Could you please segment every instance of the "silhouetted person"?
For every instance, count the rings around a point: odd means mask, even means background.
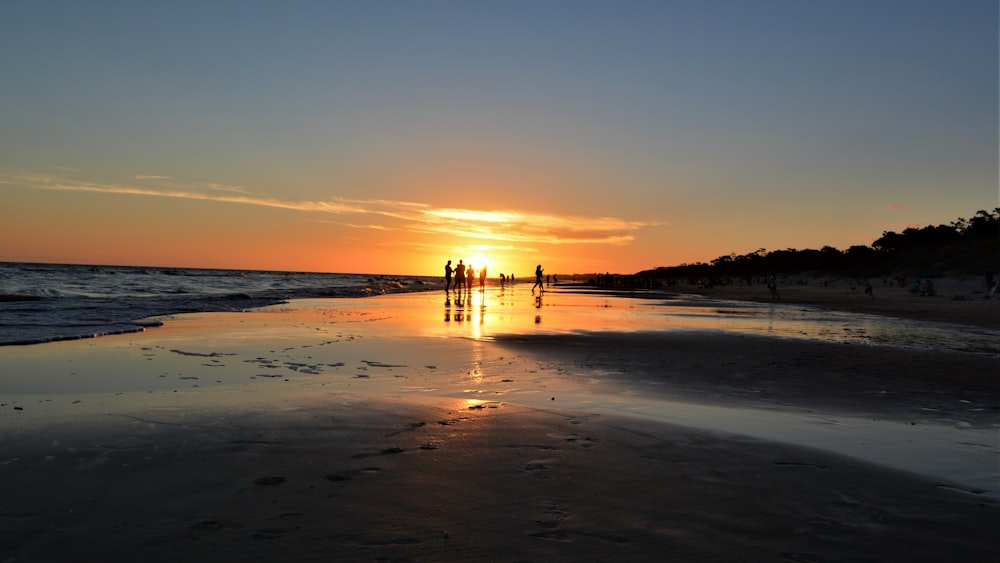
[[[534,293],[535,288],[538,287],[540,291],[544,291],[543,278],[543,270],[540,264],[536,266],[535,274],[536,278],[535,284],[532,287],[532,293]]]
[[[869,281],[865,278],[864,283],[865,287],[864,292],[874,299],[873,290],[873,288]]]
[[[455,277],[455,281],[453,289],[460,291],[465,281],[465,275],[466,267],[461,259],[459,262],[454,271]]]
[[[452,281],[453,269],[451,265],[451,260],[449,260],[445,266],[446,293],[449,289]]]
[[[506,278],[504,273],[501,273],[499,277],[500,283],[500,287],[504,289],[506,282]]]
[[[780,299],[780,295],[778,293],[776,285],[777,283],[776,278],[772,273],[767,279],[767,286],[770,292],[772,299]]]
[[[479,280],[480,290],[484,292],[486,280],[487,274],[487,268],[485,264],[481,268],[479,274]]]
[[[469,292],[471,290],[475,276],[475,271],[470,265],[466,270],[466,288]]]

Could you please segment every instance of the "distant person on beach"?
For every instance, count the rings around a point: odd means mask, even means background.
[[[864,283],[865,287],[864,292],[874,299],[873,290],[873,288],[869,281],[865,278]]]
[[[485,264],[481,268],[479,274],[479,280],[480,290],[484,292],[486,280],[487,274],[487,268]]]
[[[506,279],[505,274],[501,273],[499,277],[500,285],[501,289],[505,287]]]
[[[445,266],[445,274],[446,286],[445,288],[447,292],[451,286],[453,271],[453,269],[451,265],[452,261],[448,260]]]
[[[475,276],[475,272],[473,268],[469,266],[466,271],[466,289],[471,291],[473,283]]]
[[[466,267],[461,259],[455,268],[454,272],[455,274],[455,281],[453,289],[460,291],[465,281],[465,275]]]
[[[532,287],[532,293],[534,293],[535,288],[538,287],[540,291],[544,291],[543,278],[543,270],[540,264],[536,266],[535,274],[536,278],[535,284]]]
[[[780,296],[777,290],[777,284],[776,277],[772,273],[767,279],[767,286],[770,292],[772,299],[780,299]]]

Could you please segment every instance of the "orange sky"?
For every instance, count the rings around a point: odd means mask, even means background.
[[[3,8],[6,31],[0,38],[0,101],[0,260],[249,269],[440,275],[446,260],[489,260],[491,277],[503,272],[528,278],[540,262],[548,273],[630,272],[758,250],[868,245],[886,231],[947,222],[998,206],[997,3],[878,0],[868,3],[626,2],[475,3],[324,3],[303,5],[177,2],[133,5],[18,3]]]

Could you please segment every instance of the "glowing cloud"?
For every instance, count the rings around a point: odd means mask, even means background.
[[[501,244],[482,244],[483,248],[511,248],[503,243],[562,244],[600,244],[623,245],[634,240],[633,232],[660,223],[628,220],[612,217],[567,216],[512,210],[485,210],[454,208],[436,208],[424,203],[376,199],[362,200],[335,198],[323,201],[290,201],[252,194],[242,187],[214,183],[156,188],[86,182],[72,182],[37,176],[19,176],[12,181],[0,179],[0,183],[25,186],[34,189],[97,193],[114,195],[171,198],[250,205],[323,214],[381,216],[393,222],[388,224],[372,221],[343,223],[348,227],[381,230],[397,230],[429,234],[459,234],[467,238]],[[136,176],[140,179],[170,179],[165,176]]]

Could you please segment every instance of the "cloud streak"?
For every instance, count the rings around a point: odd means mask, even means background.
[[[0,184],[19,185],[33,189],[64,191],[140,197],[170,198],[206,202],[237,204],[332,215],[369,216],[365,221],[347,220],[342,223],[349,227],[379,230],[398,230],[432,235],[450,234],[491,243],[583,244],[624,245],[633,241],[635,232],[662,223],[630,220],[613,217],[594,217],[552,214],[512,210],[486,210],[455,208],[438,208],[425,203],[376,199],[364,200],[337,198],[321,201],[291,201],[251,194],[241,187],[212,183],[201,186],[189,186],[158,189],[125,185],[65,181],[37,176],[21,176],[11,179],[0,179]],[[375,221],[372,217],[382,217],[384,221]],[[150,179],[155,177],[144,176],[140,179]]]

